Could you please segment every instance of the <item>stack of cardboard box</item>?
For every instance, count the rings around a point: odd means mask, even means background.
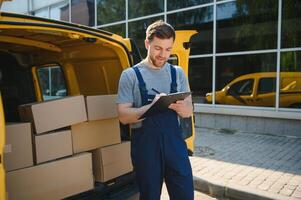
[[[107,95],[105,96],[86,96],[86,106],[87,110],[88,122],[83,123],[80,125],[71,126],[72,131],[73,141],[74,143],[76,141],[75,136],[80,134],[77,131],[78,126],[91,127],[99,127],[95,129],[95,133],[98,132],[98,136],[91,137],[91,142],[93,138],[98,141],[97,145],[92,142],[90,147],[85,150],[91,149],[95,149],[92,151],[93,165],[93,170],[95,181],[100,182],[105,182],[112,179],[129,172],[133,169],[131,162],[130,153],[130,142],[121,142],[120,130],[119,123],[115,101],[117,95]],[[94,131],[89,131],[84,132],[93,134]],[[73,149],[76,149],[75,144]],[[100,126],[96,126],[97,123]],[[93,147],[98,147],[96,149]]]
[[[117,117],[115,101],[116,95],[100,95],[98,96],[76,96],[44,102],[23,105],[19,107],[20,117],[24,123],[6,124],[6,131],[5,161],[4,165],[6,170],[7,194],[8,199],[60,199],[85,191],[92,189],[94,187],[93,180],[104,182],[131,171],[132,167],[130,159],[130,142],[121,142],[119,124]],[[92,159],[93,161],[93,172],[92,169]]]

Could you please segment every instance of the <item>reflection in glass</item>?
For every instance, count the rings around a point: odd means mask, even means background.
[[[108,31],[112,33],[117,34],[123,37],[127,36],[126,35],[126,33],[125,28],[126,30],[125,24],[119,24],[117,25],[116,25],[105,27],[100,28],[100,29]]]
[[[34,16],[46,18],[49,18],[49,15],[48,8],[45,8],[37,10],[34,12]]]
[[[206,93],[212,91],[212,57],[207,57],[209,58],[194,58],[190,59],[189,64],[189,82],[192,93],[193,102],[196,103],[202,103],[204,102]]]
[[[217,57],[216,64],[216,91],[215,96],[216,104],[242,105],[247,106],[256,106],[275,107],[275,96],[276,74],[276,53],[269,53],[267,54],[250,55],[232,56],[227,56]],[[207,93],[206,98],[206,102],[212,102],[212,93]]]
[[[301,14],[300,16],[301,10],[301,1],[299,0],[283,0],[282,3],[282,42],[281,47],[284,48],[301,47]]]
[[[50,18],[52,19],[65,21],[69,21],[69,5],[67,2],[65,3],[50,7]]]
[[[77,23],[89,26],[94,26],[95,24],[95,9],[94,0],[72,0],[71,3],[71,22],[76,23]]]
[[[162,17],[158,17],[150,18],[145,20],[141,20],[132,22],[129,22],[129,30],[128,34],[129,38],[131,38],[135,41],[140,52],[143,58],[145,58],[147,54],[144,43],[145,37],[145,32],[148,26],[152,23],[156,21],[161,19],[162,20],[164,19],[163,15]]]
[[[243,80],[235,83],[229,87],[228,92],[229,94],[234,95],[251,95],[253,91],[253,89],[254,79],[245,79],[247,80]]]
[[[213,2],[213,0],[184,0],[186,1],[180,0],[168,0],[167,3],[167,9],[170,10],[181,9],[186,7],[195,6],[199,5]]]
[[[160,13],[164,11],[164,1],[160,0],[128,0],[128,10],[129,8],[128,14],[129,18],[135,18],[153,14]]]
[[[125,20],[125,0],[116,0],[112,1],[108,0],[98,0],[97,3],[97,25],[100,25],[113,22]]]
[[[187,29],[193,30],[197,30],[200,32],[191,38],[191,50],[190,54],[192,55],[201,54],[212,53],[213,45],[213,41],[212,43],[213,37],[213,7],[211,6],[209,7],[201,8],[182,12],[171,14],[167,16],[167,20],[176,30]]]
[[[301,52],[299,51],[292,51],[290,52],[285,52],[281,53],[281,64],[280,85],[280,103],[279,107],[294,108],[301,108]]]
[[[255,73],[260,72],[276,72],[276,53],[270,53],[268,54],[243,55],[235,56],[227,56],[217,57],[216,64],[216,90],[221,90],[227,84],[234,79],[240,76],[247,74]]]
[[[276,91],[276,77],[264,77],[259,80],[258,90],[258,94],[262,94],[274,92]]]
[[[239,1],[217,4],[217,48],[217,52],[225,52],[240,51],[264,49],[272,49],[277,48],[277,40],[278,0],[239,0]]]

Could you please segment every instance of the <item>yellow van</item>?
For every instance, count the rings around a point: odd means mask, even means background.
[[[249,106],[260,106],[273,107],[275,106],[276,76],[276,72],[263,72],[261,73],[257,73],[247,74],[239,77],[235,79],[228,84],[221,90],[215,92],[215,98],[216,104],[244,105]],[[281,72],[280,75],[280,100],[279,98],[280,107],[301,108],[301,72]],[[212,93],[207,93],[206,97],[206,101],[210,103],[212,102]]]
[[[1,91],[0,110],[0,199],[5,199],[5,172],[3,166],[3,150],[5,143],[5,122],[16,122],[20,121],[17,110],[19,105],[39,101],[43,101],[56,98],[61,98],[65,96],[84,95],[94,95],[113,94],[117,93],[117,88],[120,75],[124,69],[132,66],[141,60],[132,40],[120,36],[112,33],[76,24],[24,15],[20,15],[11,13],[0,12],[0,87]],[[188,60],[190,48],[183,44],[189,42],[190,38],[197,31],[177,31],[176,35],[176,40],[172,54],[177,58],[178,65],[182,66],[188,77]],[[188,151],[193,152],[194,131],[193,120],[191,117],[182,124],[185,139],[187,143]]]

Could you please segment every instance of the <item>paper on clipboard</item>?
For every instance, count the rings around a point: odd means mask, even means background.
[[[139,119],[141,119],[163,112],[167,110],[170,104],[174,103],[179,100],[183,100],[190,95],[191,95],[191,92],[177,92],[179,93],[175,93],[169,94],[165,96],[161,96]]]

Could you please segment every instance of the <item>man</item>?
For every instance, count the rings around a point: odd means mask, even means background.
[[[157,21],[149,26],[146,31],[145,46],[147,50],[147,56],[144,60],[133,67],[123,71],[119,83],[117,102],[117,106],[119,119],[124,124],[130,124],[131,130],[131,151],[132,161],[140,192],[140,199],[147,200],[160,200],[162,184],[164,179],[171,200],[189,200],[193,199],[193,183],[191,166],[188,157],[186,144],[181,135],[181,131],[178,118],[179,116],[183,118],[191,116],[193,111],[191,96],[185,99],[170,105],[168,111],[143,119],[138,119],[149,107],[163,95],[171,93],[189,91],[188,82],[183,71],[180,67],[170,65],[167,61],[170,56],[175,38],[175,32],[172,26],[162,21]],[[156,95],[159,90],[161,94]]]

